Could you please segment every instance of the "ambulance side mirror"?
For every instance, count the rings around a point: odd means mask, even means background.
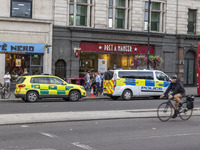
[[[64,81],[62,85],[67,85],[66,81],[65,83]]]

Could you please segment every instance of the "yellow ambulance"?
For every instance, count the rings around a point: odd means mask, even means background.
[[[111,98],[115,100],[119,98],[120,97],[125,100],[129,100],[133,97],[139,97],[148,96],[157,97],[163,94],[169,85],[171,80],[166,74],[161,71],[157,70],[115,70],[111,71],[113,73],[113,77],[112,80],[104,80],[103,83],[103,91],[104,95],[110,96]]]
[[[62,98],[67,101],[69,100],[72,101],[77,101],[81,98],[86,96],[86,92],[83,86],[73,84],[69,84],[60,78],[55,76],[49,75],[34,75],[30,76],[23,76],[17,80],[17,82],[15,92],[15,97],[17,98],[21,98],[23,101],[28,102],[34,102],[42,98]]]

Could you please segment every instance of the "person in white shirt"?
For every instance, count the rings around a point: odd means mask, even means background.
[[[8,89],[9,91],[10,87],[10,81],[11,77],[8,71],[4,76],[4,83],[5,85]]]
[[[100,94],[101,92],[100,88],[101,86],[101,80],[100,76],[96,73],[95,74],[96,78],[95,76],[95,83],[97,88],[96,95],[97,97],[99,92]]]
[[[86,82],[85,89],[89,88],[90,89],[91,88],[90,81],[90,76],[89,72],[90,74],[89,70],[88,73],[86,75]]]

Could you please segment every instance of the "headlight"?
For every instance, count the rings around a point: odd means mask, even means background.
[[[85,88],[83,86],[79,87],[83,90],[85,90]]]

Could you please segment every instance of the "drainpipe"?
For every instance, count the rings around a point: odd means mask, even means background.
[[[178,33],[178,8],[179,0],[177,0],[176,3],[176,36]]]

